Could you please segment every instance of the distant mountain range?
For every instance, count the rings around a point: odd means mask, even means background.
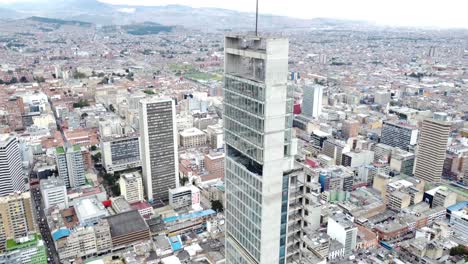
[[[85,22],[101,25],[125,25],[146,22],[153,22],[169,26],[180,26],[208,30],[253,30],[255,26],[255,14],[216,8],[194,8],[187,6],[176,5],[158,6],[148,6],[114,5],[100,2],[96,0],[31,0],[31,2],[24,2],[5,4],[0,4],[0,19],[20,19],[34,16]],[[331,19],[300,19],[288,17],[262,14],[259,19],[259,28],[263,30],[275,30],[301,28],[328,27],[332,28],[339,27],[366,26],[366,22]]]

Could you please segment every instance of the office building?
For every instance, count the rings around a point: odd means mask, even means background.
[[[223,148],[224,142],[224,138],[223,127],[220,123],[215,125],[209,125],[207,128],[207,135],[210,146],[213,149],[219,149]]]
[[[308,261],[314,264],[317,258],[303,243],[304,231],[311,235],[317,225],[320,208],[314,201],[318,201],[318,194],[313,194],[312,190],[318,189],[312,178],[307,176],[302,165],[294,162],[298,142],[291,133],[293,120],[294,90],[287,86],[288,39],[253,36],[228,35],[225,39],[225,51],[224,110],[223,117],[225,132],[226,160],[225,169],[226,263],[287,263]],[[306,183],[309,188],[303,188]]]
[[[328,133],[324,132],[320,130],[314,130],[311,135],[311,142],[314,147],[318,149],[322,149],[323,146],[325,141],[330,138],[332,137],[332,135]]]
[[[414,179],[409,178],[408,180],[402,179],[398,179],[397,177],[393,177],[385,187],[385,193],[384,200],[386,203],[388,208],[395,211],[400,211],[408,206],[420,203],[423,199],[424,193],[419,184],[418,181],[414,181]]]
[[[169,190],[169,204],[175,209],[191,206],[196,205],[194,206],[199,206],[200,202],[200,191],[197,187],[193,186],[184,186]]]
[[[422,124],[421,132],[415,164],[415,177],[430,182],[440,182],[443,168],[450,129],[450,123],[443,121],[439,121],[432,119],[425,119]]]
[[[335,166],[330,168],[322,170],[319,174],[319,182],[321,186],[321,192],[326,191],[344,192],[348,192],[352,191],[353,183],[353,173],[351,169],[341,166]]]
[[[397,147],[404,150],[408,150],[409,147],[417,144],[418,134],[418,128],[407,123],[401,122],[396,122],[384,121],[382,126],[381,137],[380,142],[393,147]]]
[[[132,203],[142,201],[144,200],[144,193],[141,174],[137,172],[132,172],[134,173],[126,173],[121,175],[119,181],[120,192],[123,197],[129,202],[127,203]]]
[[[217,179],[224,179],[224,170],[225,154],[221,152],[209,152],[211,153],[205,155],[204,161],[205,165],[205,170],[207,171],[207,175],[205,175],[201,176],[201,177],[203,181]]]
[[[193,113],[193,112],[200,113],[205,113],[207,112],[208,104],[208,94],[205,92],[194,92],[185,96],[188,101],[189,111]]]
[[[303,96],[302,109],[302,114],[310,118],[318,118],[320,115],[322,111],[322,107],[323,93],[324,87],[320,85],[316,84],[308,84],[303,87],[303,92],[304,92]]]
[[[206,134],[202,131],[196,128],[190,128],[180,132],[180,145],[185,148],[192,148],[200,146],[206,145]]]
[[[442,175],[444,179],[457,180],[459,179],[462,180],[464,175],[464,170],[468,169],[468,145],[460,144],[452,144],[447,150],[443,168],[443,173]]]
[[[390,162],[392,152],[394,148],[388,145],[382,144],[383,143],[379,143],[374,146],[374,162],[382,163],[387,164]]]
[[[441,186],[435,193],[433,197],[432,203],[432,207],[434,208],[438,206],[440,206],[446,208],[455,204],[456,204],[457,200],[457,194],[454,192],[443,186]]]
[[[359,167],[371,164],[373,162],[374,156],[374,152],[367,150],[358,150],[354,151],[345,153],[342,154],[342,165],[346,167],[358,168]]]
[[[286,235],[287,217],[282,218],[282,204],[289,201],[281,195],[285,187],[283,180],[287,182],[289,177],[283,177],[283,172],[292,169],[294,146],[291,133],[293,105],[293,90],[287,89],[288,61],[288,39],[283,39],[252,36],[227,35],[225,40],[224,110],[223,117],[225,132],[226,160],[225,176],[226,184],[226,263],[286,263]]]
[[[392,152],[390,162],[390,169],[397,172],[402,173],[400,174],[412,175],[413,173],[414,166],[415,156],[414,154],[403,150],[398,148],[394,148]]]
[[[460,210],[458,211],[452,212],[450,219],[450,223],[452,227],[452,228],[457,235],[464,238],[468,238],[468,210],[465,208],[464,210]]]
[[[30,232],[35,232],[35,227],[30,194],[29,192],[18,193],[14,193],[7,196],[0,197],[0,251],[5,250],[6,240],[11,239],[18,239],[29,236]]]
[[[63,209],[68,208],[68,199],[66,190],[66,186],[64,182],[61,178],[51,178],[47,179],[40,180],[40,189],[44,205],[45,211],[51,207],[57,206],[59,209]]]
[[[359,121],[355,120],[344,120],[342,126],[342,137],[346,139],[357,137],[359,133],[360,129],[360,125]]]
[[[178,186],[178,162],[177,133],[175,113],[175,102],[171,99],[151,98],[140,101],[139,118],[140,116],[140,136],[143,171],[143,184],[148,200],[158,202],[167,202],[169,199],[168,194],[168,190]]]
[[[74,188],[79,187],[85,185],[85,172],[83,156],[79,145],[67,145],[65,146],[56,148],[56,158],[57,168],[59,176],[64,182],[67,188]]]
[[[350,255],[356,247],[357,241],[357,237],[358,229],[354,223],[348,219],[346,217],[343,213],[339,212],[329,216],[327,229],[327,233],[331,239],[337,240],[339,242],[344,245],[346,255]]]
[[[310,117],[308,117],[304,115],[295,115],[293,121],[293,127],[302,130],[307,134],[310,134],[316,128],[314,119]]]
[[[0,134],[0,196],[4,196],[18,191],[21,192],[26,191],[25,178],[22,167],[22,163],[19,145],[17,138],[11,135],[7,134]]]
[[[102,160],[103,166],[107,173],[113,173],[134,168],[137,168],[141,166],[140,148],[139,136],[135,134],[131,134],[127,135],[115,135],[101,138],[101,142]]]
[[[380,174],[387,175],[388,175],[390,171],[390,167],[386,164],[380,163],[374,163],[374,164],[366,166],[360,169],[359,173],[361,178],[366,182],[367,182],[367,186],[373,186],[374,178]]]
[[[346,144],[345,142],[333,139],[327,139],[323,144],[322,150],[322,154],[323,154],[333,159],[336,165],[341,165],[342,163],[342,154],[350,151],[350,149]]]

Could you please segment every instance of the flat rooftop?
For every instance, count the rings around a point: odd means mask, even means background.
[[[0,142],[3,143],[7,141],[8,141],[8,139],[12,136],[9,134],[0,134]]]
[[[80,221],[90,218],[97,217],[101,215],[108,215],[107,211],[102,204],[102,203],[95,199],[83,199],[76,204],[75,207],[76,212]]]
[[[40,180],[40,188],[43,189],[48,189],[56,187],[64,187],[65,185],[62,179],[60,178],[56,177],[54,178],[44,179]]]
[[[196,128],[189,128],[187,129],[186,129],[181,132],[180,133],[181,136],[186,137],[193,136],[204,135],[206,134],[202,131]]]
[[[109,222],[111,234],[112,237],[116,237],[147,230],[150,231],[148,226],[139,213],[138,210],[133,210],[131,211],[125,212],[107,217],[106,218]]]

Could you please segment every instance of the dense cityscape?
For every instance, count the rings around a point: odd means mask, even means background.
[[[16,18],[5,16],[0,10],[0,263],[172,264],[201,263],[205,264],[284,263],[302,264],[331,263],[468,263],[468,29],[400,28],[321,19],[308,26],[285,18],[268,18],[272,25],[255,32],[238,24],[230,26],[226,17],[209,27],[198,17],[191,27],[179,13],[174,23],[139,22],[122,24],[110,24],[35,15]],[[170,21],[170,14],[184,7],[169,7],[164,21]]]

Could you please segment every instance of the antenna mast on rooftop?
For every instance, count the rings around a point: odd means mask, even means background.
[[[256,18],[255,31],[255,35],[258,36],[258,0],[256,0]]]

